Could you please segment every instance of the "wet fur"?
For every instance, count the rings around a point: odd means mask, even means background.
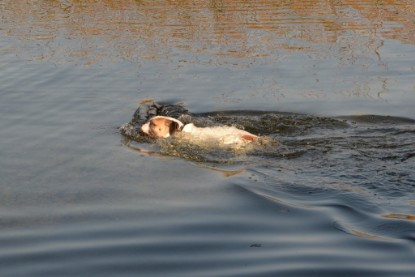
[[[225,144],[246,143],[252,142],[258,140],[258,136],[252,134],[246,131],[238,129],[234,127],[213,127],[199,128],[191,124],[186,125],[182,130],[179,125],[179,124],[174,121],[167,118],[162,118],[154,117],[142,126],[142,131],[153,138],[166,138],[170,136],[174,136],[177,132],[183,131],[182,133],[188,137],[198,140],[208,140],[221,142]]]

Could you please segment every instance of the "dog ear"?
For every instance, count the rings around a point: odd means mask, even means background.
[[[170,122],[169,127],[169,131],[170,135],[173,135],[179,128],[179,124],[177,122],[171,121]]]

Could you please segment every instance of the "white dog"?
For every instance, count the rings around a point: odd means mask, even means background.
[[[257,141],[259,137],[246,131],[238,129],[234,127],[223,126],[217,127],[205,127],[203,128],[197,127],[192,123],[184,125],[182,122],[174,118],[162,116],[155,116],[149,120],[149,121],[142,125],[141,130],[146,134],[154,138],[166,138],[180,133],[189,138],[194,140],[210,142],[219,142],[226,145],[233,144],[243,144]]]

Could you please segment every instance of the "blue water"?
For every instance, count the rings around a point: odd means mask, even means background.
[[[0,276],[413,276],[415,272],[415,138],[415,88],[413,3],[401,1],[345,3],[314,1],[280,3],[269,1],[242,2],[226,1],[161,1],[141,2],[125,1],[57,1],[1,1],[0,7]],[[146,99],[169,103],[183,102],[191,112],[233,124],[265,124],[269,129],[261,133],[278,140],[278,146],[244,153],[201,152],[170,142],[156,144],[126,140],[119,128],[130,120],[136,108]]]

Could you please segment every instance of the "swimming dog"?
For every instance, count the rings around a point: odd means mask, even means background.
[[[179,133],[190,139],[209,142],[219,142],[226,145],[235,144],[242,144],[257,141],[259,137],[244,130],[239,129],[235,127],[224,126],[212,127],[197,127],[192,123],[184,125],[182,122],[175,118],[163,116],[155,116],[142,125],[141,130],[146,134],[154,138],[167,138],[175,135]]]

